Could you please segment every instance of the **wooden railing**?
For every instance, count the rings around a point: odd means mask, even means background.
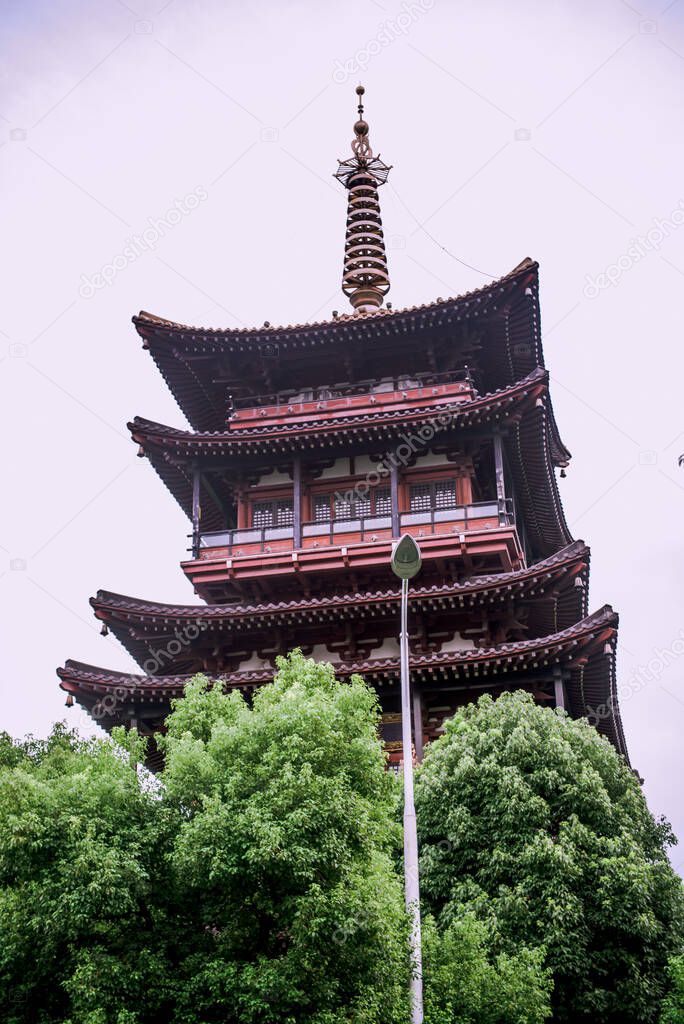
[[[232,412],[256,408],[267,409],[269,413],[285,413],[290,405],[327,401],[339,398],[368,395],[377,395],[389,391],[401,391],[460,382],[472,386],[472,379],[469,369],[465,368],[441,373],[430,373],[398,374],[380,380],[368,380],[351,383],[347,382],[304,389],[290,389],[268,394],[237,396],[231,396],[230,407]]]
[[[486,520],[495,520],[499,526],[514,525],[514,517],[510,498],[422,511],[403,512],[400,516],[400,531],[420,535],[444,532],[456,524],[461,524],[464,531],[477,529]],[[201,533],[193,538],[193,558],[199,558],[202,551],[215,548],[227,549],[228,555],[283,550],[294,550],[294,529],[292,525],[281,525]],[[302,523],[302,548],[317,546],[339,546],[349,543],[371,543],[391,536],[391,516],[374,516],[338,518]]]

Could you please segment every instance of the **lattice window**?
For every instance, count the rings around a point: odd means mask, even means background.
[[[387,516],[391,515],[391,494],[390,487],[385,486],[375,488],[374,495],[374,503],[375,507],[374,511],[376,516]]]
[[[329,521],[331,517],[331,494],[319,494],[314,496],[313,501],[313,518],[315,522],[322,522]]]
[[[294,519],[293,499],[284,499],[279,499],[275,502],[276,524],[277,526],[293,525]]]
[[[252,524],[254,528],[261,528],[273,526],[273,503],[268,501],[263,501],[259,502],[254,502],[252,506]]]
[[[362,497],[355,497],[353,504],[354,516],[357,518],[367,517],[371,515],[371,502],[370,493]]]
[[[424,512],[456,507],[456,498],[455,479],[447,479],[409,485],[409,506],[411,512]]]
[[[354,510],[353,500],[351,494],[336,494],[334,501],[334,516],[335,520],[348,520],[353,518]]]
[[[414,484],[410,485],[410,499],[409,506],[411,512],[430,511],[431,507],[431,503],[432,493],[430,484],[426,483],[424,484]]]
[[[288,498],[281,498],[267,501],[257,501],[252,504],[252,527],[257,528],[267,528],[275,526],[293,525],[293,500]]]
[[[315,494],[312,499],[312,511],[314,522],[320,522],[329,521],[332,515],[335,521],[346,521],[375,516],[389,516],[391,512],[391,495],[389,486],[381,486],[372,489],[364,495],[358,495],[352,490],[332,494]]]
[[[436,481],[434,485],[434,507],[437,509],[451,508],[455,506],[456,502],[455,480],[449,480]]]

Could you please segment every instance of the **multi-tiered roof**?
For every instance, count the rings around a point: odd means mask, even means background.
[[[205,604],[174,606],[100,591],[91,601],[95,614],[120,640],[143,671],[132,676],[70,661],[58,672],[63,688],[107,728],[124,723],[154,735],[188,679],[199,670],[247,693],[272,679],[275,656],[296,646],[333,664],[342,678],[359,671],[378,689],[385,716],[385,739],[394,748],[400,655],[396,641],[399,592],[389,567],[390,548],[400,533],[410,532],[420,540],[424,567],[410,594],[410,624],[416,748],[437,734],[454,707],[481,694],[524,686],[541,702],[565,706],[574,717],[588,715],[626,756],[615,691],[616,616],[608,606],[588,614],[589,551],[581,541],[573,541],[563,514],[555,474],[570,462],[554,418],[540,332],[537,264],[527,258],[507,275],[472,293],[402,310],[380,308],[389,283],[376,191],[389,169],[371,153],[361,107],[351,161],[342,162],[337,176],[350,191],[344,285],[355,312],[320,323],[228,330],[187,326],[144,312],[133,318],[136,329],[191,426],[188,430],[136,418],[129,426],[134,441],[187,515],[192,528],[192,547],[181,567]]]

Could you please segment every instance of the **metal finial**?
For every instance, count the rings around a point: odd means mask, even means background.
[[[358,118],[354,126],[354,138],[351,144],[353,158],[340,162],[335,177],[346,187],[349,193],[344,267],[342,288],[355,310],[370,311],[379,308],[390,287],[377,188],[386,181],[391,168],[378,157],[374,157],[369,140],[369,127],[363,116],[364,110],[362,98],[365,92],[363,85],[357,85],[356,92],[359,98]]]

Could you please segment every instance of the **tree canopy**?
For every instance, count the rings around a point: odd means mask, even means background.
[[[142,1024],[150,1021],[332,1024],[406,1021],[408,979],[407,930],[402,888],[392,857],[399,836],[394,786],[377,739],[377,699],[361,680],[337,684],[330,666],[318,666],[296,654],[281,662],[277,682],[257,693],[251,706],[237,693],[225,694],[202,678],[194,680],[168,720],[168,734],[162,743],[167,763],[158,784],[147,782],[136,765],[143,759],[140,739],[119,731],[115,741],[82,742],[58,728],[48,742],[16,745],[6,737],[0,748],[0,999],[7,1023]]]
[[[6,1024],[308,1024],[408,1024],[408,923],[403,900],[399,781],[388,770],[378,735],[377,695],[358,678],[339,684],[330,665],[315,664],[297,652],[280,661],[276,682],[255,693],[251,703],[198,676],[176,704],[161,741],[166,766],[156,779],[140,767],[145,745],[135,732],[85,742],[58,725],[49,740],[18,743],[0,734],[0,1007]],[[666,860],[669,827],[651,818],[634,775],[592,728],[536,706],[524,695],[507,695],[494,704],[488,697],[457,714],[418,770],[416,791],[423,894],[425,1024],[543,1024],[554,1008],[554,1021],[655,1023],[666,986],[662,1024],[682,1022],[682,887]]]
[[[675,841],[668,824],[652,818],[635,775],[607,741],[585,722],[572,721],[564,713],[538,707],[530,696],[521,691],[493,700],[486,695],[448,721],[444,735],[428,749],[416,783],[422,895],[442,934],[471,917],[482,924],[493,952],[511,956],[523,946],[536,951],[553,976],[553,1020],[632,1024],[656,1021],[667,980],[668,957],[682,951],[682,884],[670,866],[665,849]]]
[[[684,954],[672,958],[668,967],[668,976],[670,984],[670,989],[664,1001],[659,1024],[684,1024]]]

